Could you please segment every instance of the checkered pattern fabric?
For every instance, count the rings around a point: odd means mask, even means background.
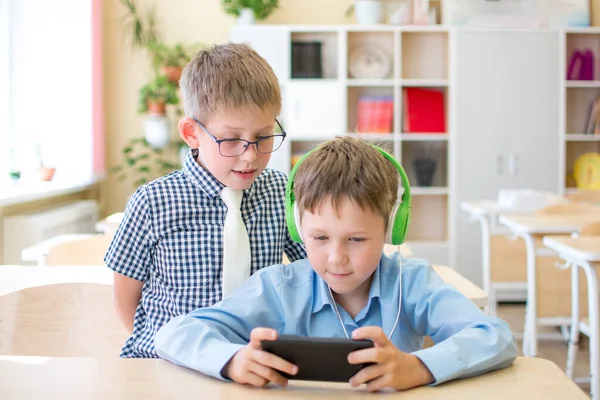
[[[159,328],[175,316],[186,314],[195,309],[212,305],[221,299],[222,273],[222,231],[227,209],[219,195],[223,185],[214,177],[195,162],[194,152],[190,151],[185,161],[184,168],[142,186],[133,194],[127,205],[124,218],[117,231],[105,257],[105,261],[109,268],[123,275],[143,282],[142,296],[135,314],[133,334],[129,337],[121,351],[121,358],[157,357],[154,348],[154,337]],[[306,257],[306,253],[300,245],[292,241],[289,237],[285,220],[285,186],[287,177],[281,172],[267,168],[244,193],[241,210],[250,240],[251,254],[251,274],[263,267],[280,263],[284,250],[290,261]]]

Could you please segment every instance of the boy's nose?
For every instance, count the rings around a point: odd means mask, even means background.
[[[255,144],[250,144],[246,149],[240,156],[240,159],[243,161],[252,162],[256,160],[258,156],[258,153],[257,148]]]
[[[346,263],[348,259],[347,253],[344,245],[338,245],[334,244],[331,248],[329,254],[328,260],[330,264],[335,265],[342,265]]]

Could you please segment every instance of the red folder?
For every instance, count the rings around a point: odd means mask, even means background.
[[[444,93],[439,90],[431,89],[413,88],[404,88],[404,127],[403,129],[405,133],[446,133],[445,123],[444,100]]]

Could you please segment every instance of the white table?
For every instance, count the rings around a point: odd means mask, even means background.
[[[536,254],[535,237],[541,235],[562,235],[575,233],[582,227],[591,222],[596,218],[600,219],[600,214],[574,214],[570,215],[554,214],[544,215],[512,216],[499,216],[499,222],[509,228],[512,233],[524,239],[527,251],[527,299],[525,323],[525,330],[523,340],[523,355],[535,357],[537,353],[537,326],[540,322],[537,317],[536,270]],[[563,322],[565,325],[570,323],[570,319]]]
[[[526,292],[527,286],[526,282],[498,282],[494,283],[491,278],[491,236],[498,234],[506,234],[511,232],[507,228],[499,225],[498,222],[499,215],[518,215],[529,214],[522,212],[518,212],[512,209],[508,209],[501,207],[497,201],[487,200],[462,202],[459,207],[464,211],[468,213],[473,220],[479,221],[481,229],[482,249],[482,283],[483,289],[488,295],[489,299],[486,311],[492,315],[496,315],[497,303],[497,293],[504,290],[513,293],[516,291]],[[520,298],[514,298],[510,300],[523,300]]]
[[[24,261],[37,261],[39,266],[46,266],[46,257],[50,249],[56,245],[80,239],[84,239],[96,235],[92,233],[75,233],[73,234],[64,234],[55,236],[49,239],[26,248],[22,250],[21,257]]]
[[[274,385],[263,389],[221,381],[158,359],[117,359],[14,357],[1,356],[0,361],[0,375],[2,379],[0,386],[0,399],[5,400],[40,399],[49,400],[82,399],[90,400],[109,399],[113,400],[196,399],[259,400],[266,399],[280,400],[295,399],[377,399],[420,400],[433,399],[456,400],[478,399],[501,400],[541,399],[550,400],[584,400],[588,398],[557,366],[548,360],[532,358],[519,358],[509,367],[471,378],[447,382],[436,387],[422,387],[402,392],[368,393],[363,386],[352,390],[347,383],[292,381],[284,388]]]
[[[544,245],[558,252],[559,256],[567,262],[566,266],[571,267],[572,297],[572,316],[567,365],[567,375],[572,378],[579,341],[580,331],[588,335],[590,339],[590,363],[591,393],[593,399],[600,399],[600,347],[599,314],[598,276],[596,268],[600,267],[600,236],[584,236],[577,238],[569,236],[555,236],[553,237],[544,237],[543,241]],[[579,268],[585,271],[588,291],[588,319],[579,320]]]

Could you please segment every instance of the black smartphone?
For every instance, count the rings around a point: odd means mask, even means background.
[[[357,364],[350,364],[347,359],[349,353],[358,350],[369,348],[375,346],[371,340],[357,340],[341,338],[329,338],[288,335],[279,335],[278,339],[273,341],[265,340],[261,342],[262,349],[278,356],[298,366],[298,372],[295,376],[279,371],[287,379],[315,381],[348,382],[359,370],[373,363]]]

